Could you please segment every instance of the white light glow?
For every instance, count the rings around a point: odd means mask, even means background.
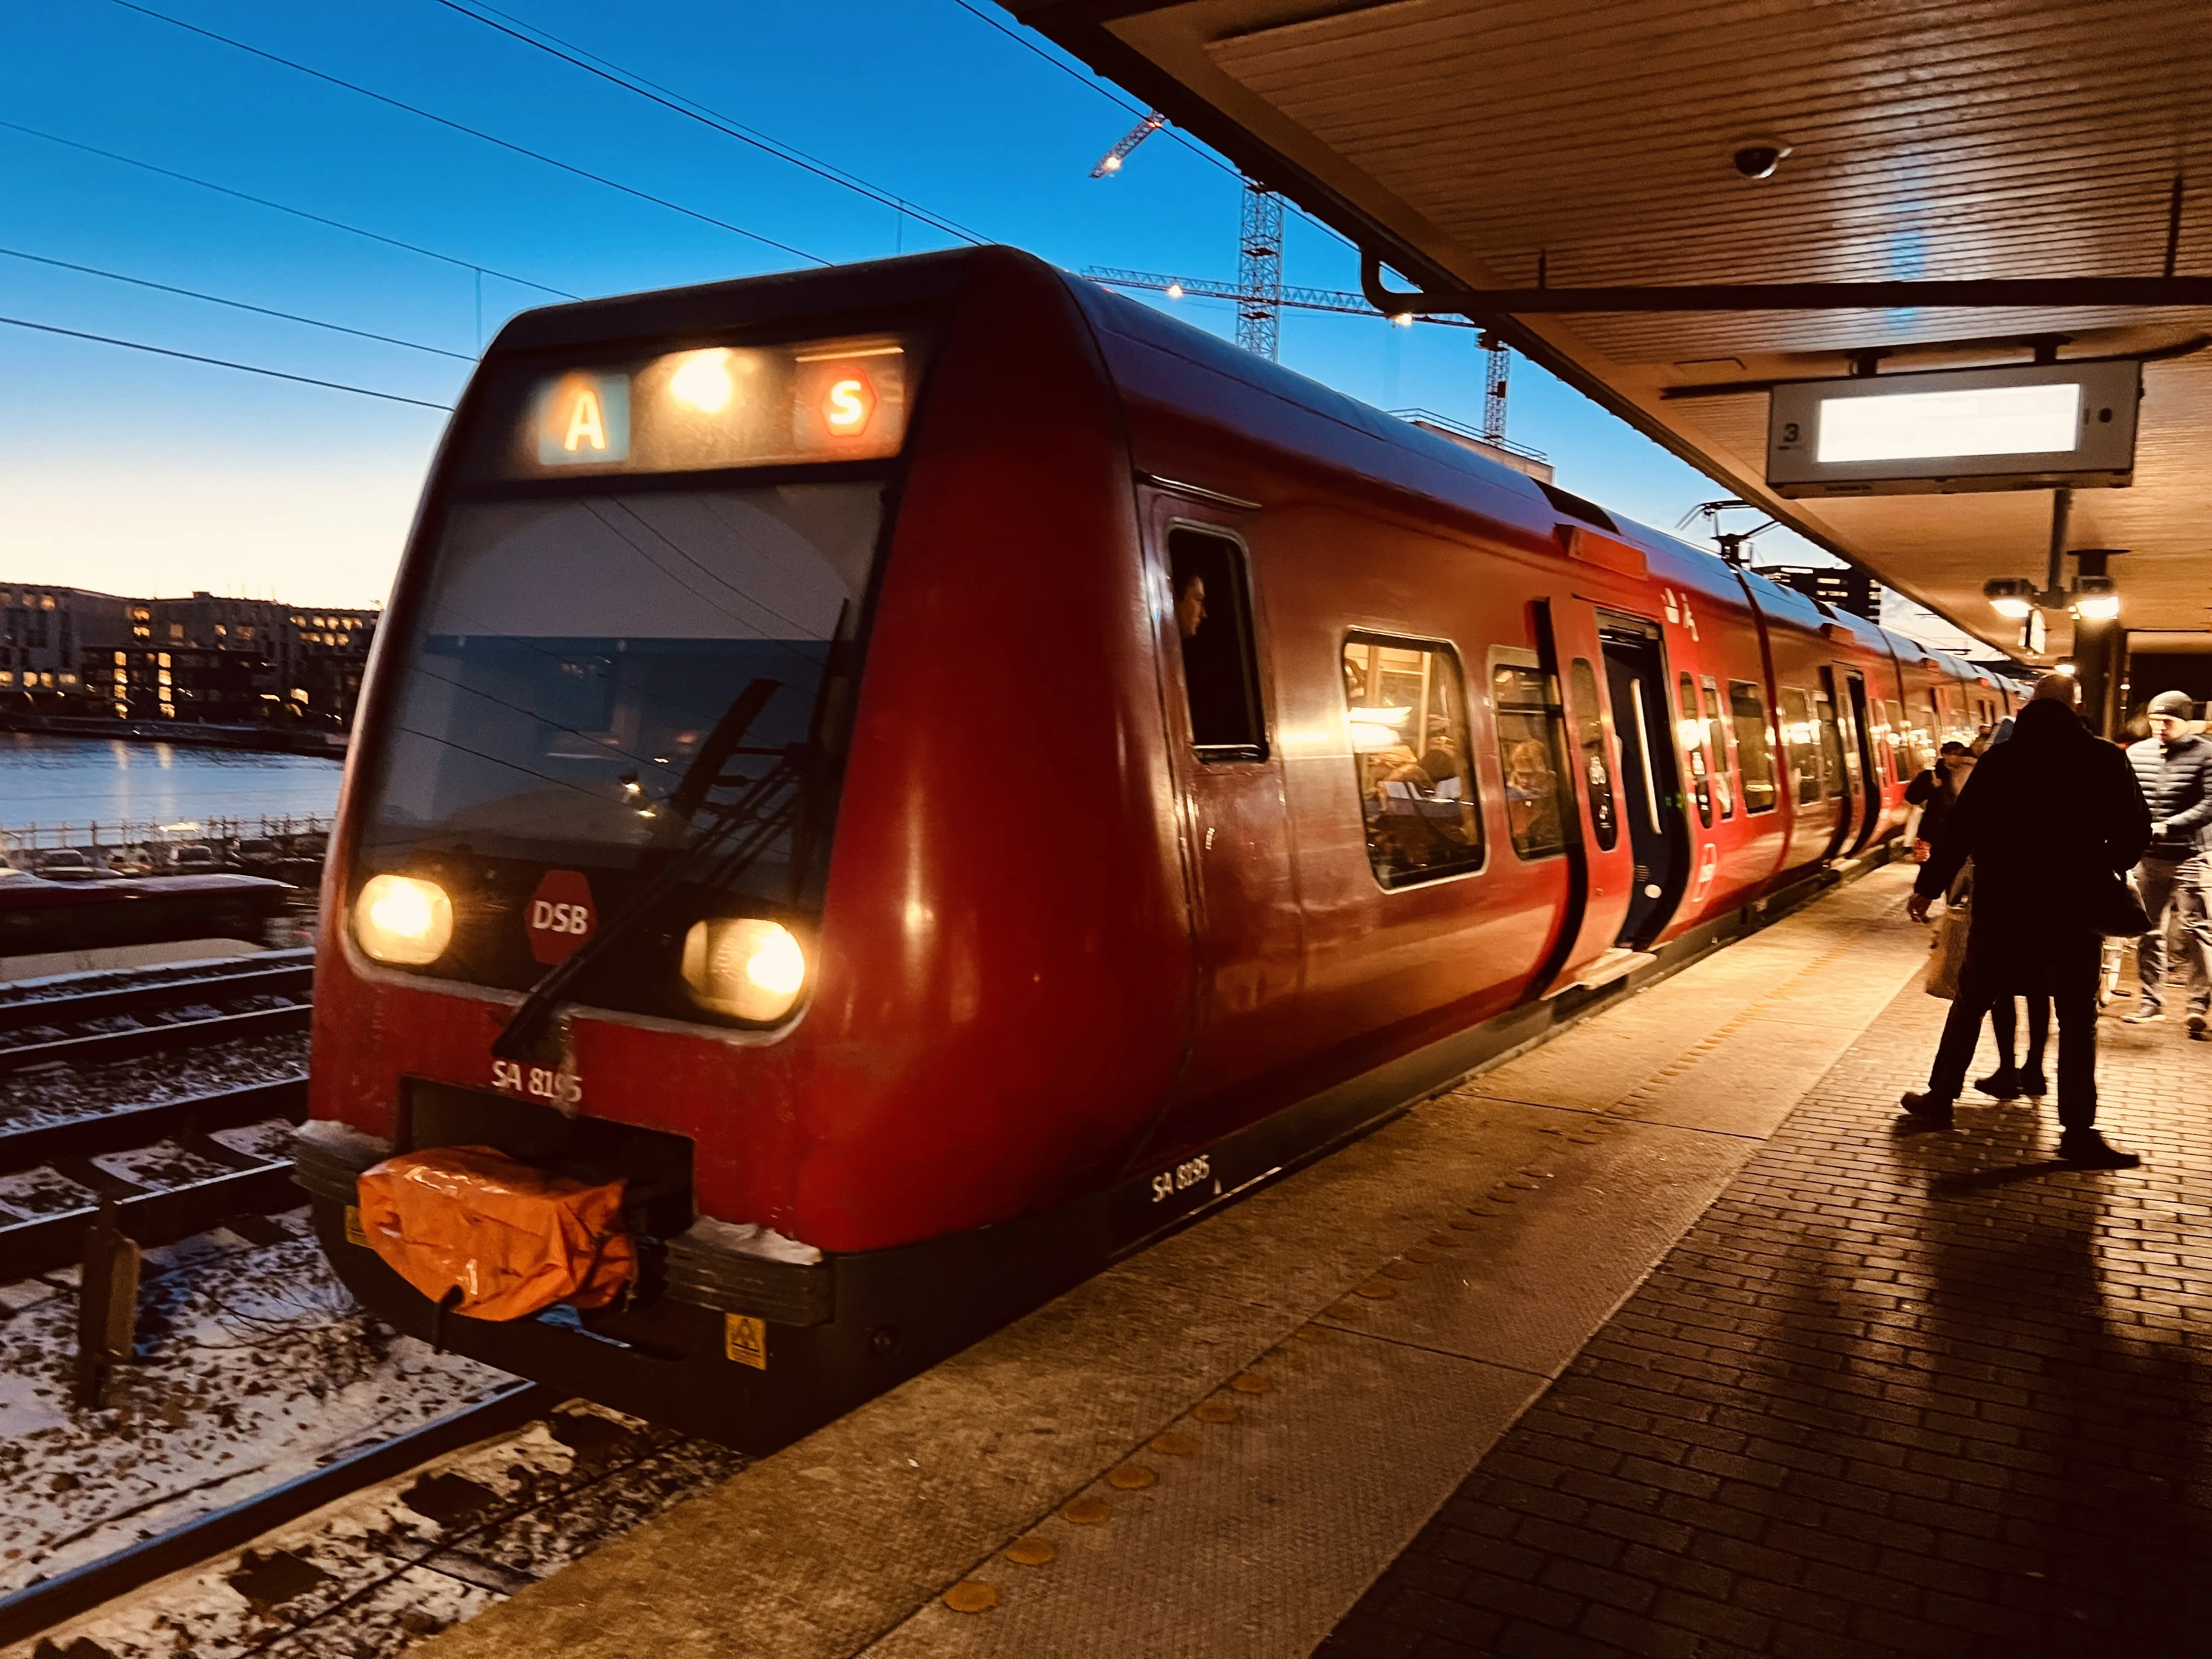
[[[447,895],[434,883],[392,874],[379,874],[365,884],[356,903],[356,936],[363,951],[376,960],[402,965],[421,965],[437,960],[450,940],[453,922],[453,908]]]
[[[2083,595],[2078,599],[2075,609],[2081,618],[2092,620],[2108,620],[2118,617],[2121,608],[2119,596],[2116,593],[2106,593]]]
[[[2080,387],[2073,382],[1821,399],[1816,456],[1821,464],[1931,459],[1998,455],[2071,453],[2077,446]]]
[[[2027,599],[2008,596],[1993,599],[1990,602],[1991,606],[2000,616],[2014,619],[2024,619],[2031,614],[2033,607]]]
[[[736,390],[729,366],[730,353],[726,349],[716,349],[689,354],[675,371],[669,382],[670,394],[680,402],[708,414],[719,413],[728,405]]]

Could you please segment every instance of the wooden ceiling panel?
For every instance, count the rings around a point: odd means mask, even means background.
[[[1576,8],[1551,0],[1204,0],[1151,7],[1069,0],[1016,0],[1011,9],[1204,134],[1370,248],[1413,256],[1471,288],[1534,285],[1540,260],[1553,286],[2157,275],[2166,266],[2174,179],[2190,180],[2172,255],[2184,273],[2212,263],[2212,7],[2150,0],[1620,0]],[[1782,502],[1764,486],[1765,395],[1668,399],[1670,386],[1843,374],[1850,351],[1888,349],[1888,370],[2027,360],[2026,335],[2065,335],[2074,354],[2149,351],[2212,334],[2212,311],[1922,311],[1562,315],[1501,319],[1519,343],[1741,493],[1997,645],[2011,632],[1979,599],[1990,575],[2041,576],[2051,507],[2047,491]],[[2148,364],[2134,487],[2077,493],[2071,544],[2132,549],[2113,565],[2131,628],[2202,630],[2212,591],[2212,352]],[[1729,158],[1753,138],[1795,146],[1771,179],[1743,179]]]

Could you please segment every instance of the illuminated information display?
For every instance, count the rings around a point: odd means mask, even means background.
[[[1780,494],[1790,497],[2126,484],[2131,477],[2142,364],[2121,361],[2046,364],[1780,384],[1771,392],[1767,478]]]
[[[513,453],[513,471],[522,477],[579,471],[681,471],[883,458],[896,454],[903,445],[914,364],[913,342],[901,337],[875,337],[768,347],[713,347],[663,355],[634,368],[581,368],[546,377],[533,387]]]

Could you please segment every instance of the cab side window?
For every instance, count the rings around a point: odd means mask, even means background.
[[[1447,645],[1354,633],[1344,643],[1341,664],[1346,694],[1347,732],[1372,869],[1382,886],[1396,888],[1480,868],[1486,854],[1474,774],[1465,696],[1457,657]]]
[[[1772,810],[1778,799],[1774,753],[1762,688],[1753,682],[1732,681],[1729,683],[1729,709],[1742,781],[1742,791],[1747,811],[1758,814]]]
[[[1510,835],[1516,854],[1525,860],[1552,856],[1565,849],[1567,815],[1571,809],[1564,785],[1564,716],[1534,655],[1501,648],[1491,652],[1491,682]]]
[[[1180,646],[1193,748],[1202,763],[1265,760],[1267,751],[1263,707],[1260,693],[1251,611],[1242,547],[1232,538],[1181,526],[1170,532],[1168,542],[1173,614]]]

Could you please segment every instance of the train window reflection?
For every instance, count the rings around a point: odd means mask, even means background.
[[[1547,680],[1533,655],[1500,648],[1491,653],[1491,681],[1509,830],[1516,851],[1523,860],[1551,856],[1565,851],[1567,800],[1563,786],[1564,720],[1550,693]]]
[[[1753,683],[1731,680],[1729,684],[1730,716],[1734,729],[1746,811],[1756,814],[1773,810],[1777,799],[1775,757],[1762,688]]]
[[[1587,659],[1577,658],[1571,665],[1571,678],[1576,732],[1595,840],[1601,850],[1610,850],[1617,844],[1618,826],[1609,750],[1594,669]]]
[[[882,507],[878,485],[845,483],[471,503],[454,509],[415,616],[388,741],[364,830],[364,857],[376,868],[398,868],[419,849],[629,871],[648,855],[681,851],[710,830],[744,786],[815,734],[839,641],[849,639],[872,558]],[[753,866],[759,890],[781,890],[792,876],[790,834],[778,833]],[[818,821],[828,802],[808,799],[795,817]],[[743,732],[722,731],[738,707],[750,711]]]
[[[1373,872],[1382,886],[1393,888],[1478,869],[1484,857],[1481,823],[1472,767],[1464,694],[1456,656],[1448,647],[1367,635],[1349,635],[1342,653],[1348,737]]]
[[[1799,804],[1815,804],[1821,799],[1816,731],[1806,692],[1796,688],[1784,688],[1780,690],[1783,735],[1795,798]]]
[[[1251,611],[1241,546],[1228,537],[1178,526],[1168,538],[1173,614],[1178,635],[1192,744],[1200,760],[1208,763],[1263,760],[1267,754],[1265,722],[1258,682]]]
[[[1713,785],[1721,817],[1726,819],[1734,817],[1735,807],[1726,725],[1722,716],[1717,684],[1712,677],[1705,677],[1702,681],[1708,753],[1711,760]]]
[[[1681,720],[1679,732],[1680,745],[1686,757],[1692,795],[1702,826],[1710,828],[1713,822],[1713,802],[1705,746],[1705,736],[1699,714],[1697,690],[1691,676],[1686,672],[1679,675],[1679,693]]]

